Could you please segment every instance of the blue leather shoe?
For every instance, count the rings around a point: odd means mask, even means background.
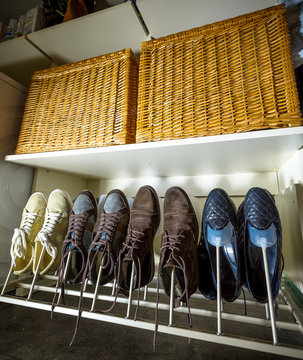
[[[203,212],[202,225],[202,239],[200,245],[198,255],[199,260],[200,278],[199,290],[205,297],[216,300],[216,245],[220,246],[221,289],[222,298],[226,301],[232,302],[238,297],[241,289],[240,263],[237,236],[236,233],[236,212],[235,205],[224,190],[216,188],[212,190],[209,194],[206,201]],[[211,274],[213,285],[211,284],[210,273],[207,269],[203,272],[203,268],[207,267],[207,264],[202,262],[205,257],[205,248],[208,254],[210,264]]]
[[[238,228],[238,234],[240,245],[242,261],[242,271],[245,275],[244,283],[247,287],[253,299],[261,303],[266,303],[268,299],[266,284],[262,251],[262,247],[266,248],[273,298],[277,296],[279,291],[283,267],[282,264],[282,232],[279,214],[272,196],[268,191],[258,187],[254,187],[249,190],[244,201],[239,208],[237,216]]]

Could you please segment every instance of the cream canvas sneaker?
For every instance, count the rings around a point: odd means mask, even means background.
[[[41,229],[44,221],[44,217],[47,204],[47,196],[40,192],[35,192],[30,196],[24,209],[23,210],[20,226],[14,230],[10,252],[12,263],[14,266],[13,271],[15,275],[18,275],[32,271],[35,237]]]
[[[49,195],[43,226],[39,232],[35,239],[35,248],[34,255],[33,272],[36,273],[40,257],[42,251],[44,252],[39,266],[38,273],[42,275],[54,273],[58,268],[60,264],[62,246],[68,227],[69,213],[72,205],[72,201],[68,193],[60,189],[56,189]]]

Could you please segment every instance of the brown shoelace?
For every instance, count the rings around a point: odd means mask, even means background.
[[[156,338],[158,326],[158,316],[159,294],[159,288],[160,268],[162,267],[164,259],[164,254],[167,249],[170,253],[166,262],[172,261],[177,262],[181,269],[184,275],[184,280],[186,300],[187,305],[188,309],[188,316],[189,326],[192,327],[192,321],[191,316],[189,299],[188,292],[188,281],[186,273],[186,266],[184,261],[182,257],[178,255],[180,262],[173,256],[173,251],[180,251],[179,246],[182,240],[185,236],[181,234],[176,235],[166,235],[163,237],[164,241],[160,249],[160,259],[162,259],[159,264],[158,270],[157,281],[156,301],[155,316],[155,325],[153,343],[153,349],[155,352],[156,346]]]
[[[85,213],[84,215],[80,214],[74,215],[70,215],[68,230],[63,245],[63,252],[61,260],[59,270],[59,275],[55,293],[53,298],[51,310],[51,318],[52,318],[54,307],[55,309],[55,303],[59,288],[60,286],[61,294],[61,300],[65,305],[64,294],[64,283],[65,261],[68,256],[70,252],[76,249],[79,251],[83,258],[83,263],[84,261],[82,239],[85,226],[88,217]],[[81,273],[83,269],[79,272]]]
[[[118,285],[120,280],[121,264],[122,258],[122,254],[125,253],[124,257],[130,257],[135,262],[136,260],[136,266],[138,270],[138,282],[137,280],[138,288],[138,293],[136,310],[135,312],[134,319],[136,321],[139,307],[140,296],[141,278],[141,262],[138,256],[134,257],[133,252],[134,249],[139,249],[141,243],[143,243],[142,237],[145,235],[144,232],[134,230],[129,227],[128,231],[128,235],[127,237],[128,241],[123,243],[123,246],[119,253],[118,260],[118,275],[115,274],[116,284]],[[115,306],[119,290],[117,285],[115,296],[113,303],[110,308],[101,312],[108,312],[112,310]]]
[[[103,259],[107,253],[107,264],[103,265],[103,269],[107,269],[110,265],[111,258],[112,252],[112,241],[117,225],[119,221],[119,216],[116,214],[110,214],[102,213],[100,221],[99,227],[93,241],[90,246],[87,262],[83,273],[78,306],[78,314],[74,332],[73,336],[70,343],[70,347],[72,345],[77,333],[81,316],[81,306],[82,302],[85,283],[88,271],[91,270],[95,263],[100,252],[102,251],[102,255],[100,261],[100,267]],[[96,250],[91,262],[90,259],[90,254],[94,249]],[[110,310],[106,310],[101,312],[106,312]],[[96,286],[100,286],[97,283]]]

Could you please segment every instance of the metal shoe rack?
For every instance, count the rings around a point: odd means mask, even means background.
[[[282,284],[274,309],[272,300],[269,304],[260,304],[253,301],[240,298],[232,303],[223,302],[220,295],[220,285],[217,290],[217,302],[205,299],[197,292],[190,297],[190,312],[193,318],[193,327],[189,328],[187,321],[188,308],[181,304],[180,308],[173,308],[173,297],[168,298],[160,287],[158,308],[159,314],[159,320],[156,332],[225,345],[301,359],[303,358],[303,317],[300,311]],[[134,299],[134,291],[130,291],[128,298],[122,295],[117,296],[115,308],[109,313],[101,312],[113,303],[116,286],[115,282],[98,287],[92,286],[89,281],[84,285],[83,300],[84,305],[80,317],[153,331],[155,330],[154,316],[156,306],[155,297],[157,290],[155,277],[149,286],[140,289],[139,316],[135,321],[131,316],[131,310],[138,305],[138,299]],[[53,298],[56,292],[58,277],[54,275],[29,275],[21,279],[10,280],[12,267],[5,282],[0,288],[1,292],[0,302],[44,310],[51,312]],[[60,293],[53,310],[55,313],[72,315],[77,317],[79,313],[77,307],[80,294],[80,287],[76,285],[70,285],[65,288],[66,305],[62,305]],[[132,285],[135,276],[133,267],[131,279]],[[171,289],[173,289],[174,274],[172,273]],[[244,305],[248,310],[248,315],[244,315]],[[267,338],[256,339],[258,334]],[[247,329],[249,336],[243,337]],[[99,277],[102,270],[102,263],[99,270]],[[284,342],[291,339],[292,344]],[[264,261],[266,270],[266,256]],[[23,296],[16,295],[21,292]],[[217,263],[218,269],[221,264]],[[217,279],[219,284],[221,279]],[[40,261],[43,255],[42,251]],[[70,306],[72,302],[74,306]]]

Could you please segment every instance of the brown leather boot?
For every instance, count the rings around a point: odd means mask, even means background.
[[[120,260],[118,265],[120,268],[118,283],[119,287],[119,291],[127,295],[130,288],[130,282],[132,266],[132,262],[134,262],[135,268],[134,285],[134,289],[142,287],[146,285],[153,279],[154,273],[154,262],[153,241],[160,222],[160,214],[158,197],[154,189],[150,186],[142,186],[138,191],[135,197],[132,208],[130,212],[130,219],[128,229],[128,233],[121,252],[120,253]]]
[[[197,218],[193,207],[190,200],[184,190],[178,187],[172,187],[165,193],[164,204],[164,228],[162,244],[160,251],[160,257],[159,270],[162,280],[164,289],[167,295],[170,296],[171,274],[174,267],[175,269],[174,292],[174,302],[175,308],[179,306],[181,301],[188,305],[188,299],[197,289],[199,278],[197,252],[197,245],[199,230]]]

